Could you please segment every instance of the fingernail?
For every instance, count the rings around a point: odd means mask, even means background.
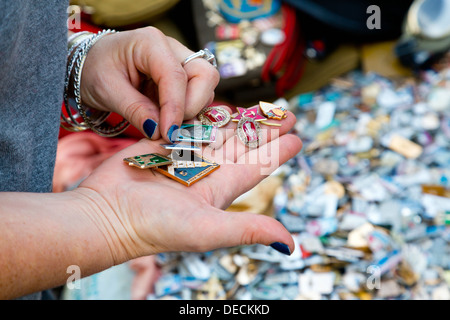
[[[282,253],[286,255],[290,255],[291,253],[289,247],[285,244],[279,242],[275,242],[270,245],[273,249],[274,249],[281,253]]]
[[[157,125],[158,125],[155,121],[151,119],[147,119],[144,123],[143,125],[143,129],[148,138],[152,138],[152,137],[156,130]]]
[[[171,142],[174,142],[176,137],[174,136],[173,136],[175,131],[179,129],[179,126],[175,125],[172,125],[169,129],[167,134],[168,138]]]

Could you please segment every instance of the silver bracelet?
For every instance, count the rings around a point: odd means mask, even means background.
[[[82,71],[86,57],[89,51],[96,42],[105,35],[117,32],[109,29],[94,34],[90,34],[89,37],[85,37],[80,41],[70,45],[68,56],[72,58],[68,62],[65,82],[64,99],[65,108],[69,118],[62,113],[61,117],[64,122],[70,124],[70,131],[80,131],[89,129],[102,136],[111,137],[118,135],[127,129],[130,124],[125,118],[115,126],[103,123],[112,112],[96,111],[92,110],[83,106],[81,96],[81,77]],[[73,95],[69,94],[69,86],[71,77],[73,80]],[[91,115],[95,113],[95,118]],[[69,40],[73,41],[74,37]],[[64,125],[63,127],[67,129]]]
[[[65,110],[67,114],[68,118],[65,116],[63,110],[61,113],[61,126],[69,131],[81,131],[89,129],[89,128],[84,122],[81,116],[74,105],[73,101],[73,97],[69,98],[69,83],[71,78],[73,67],[75,63],[76,59],[81,52],[82,46],[89,39],[85,37],[89,37],[89,38],[95,34],[88,32],[80,32],[82,33],[73,34],[68,40],[68,50],[67,59],[68,59],[65,78],[64,87],[63,99]],[[81,36],[79,35],[84,35],[83,39],[75,43],[72,43],[73,39]],[[64,123],[70,124],[68,128],[64,124]]]
[[[89,39],[96,35],[93,33],[85,31],[71,35],[68,39],[68,47],[66,75],[65,77],[63,98],[64,108],[61,113],[61,127],[69,131],[81,131],[89,129],[89,126],[87,125],[75,106],[73,91],[69,91],[69,86],[72,75],[73,68],[77,59],[82,52],[82,50]],[[66,110],[67,116],[63,115]],[[68,127],[64,126],[69,123]]]

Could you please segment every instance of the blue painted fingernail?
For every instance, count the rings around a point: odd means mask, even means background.
[[[286,255],[290,255],[291,253],[289,247],[285,244],[279,242],[275,242],[270,245],[273,249],[274,249],[281,253],[282,253]]]
[[[174,136],[173,136],[175,131],[179,129],[179,126],[175,125],[172,125],[169,129],[167,135],[168,139],[172,142],[174,142],[176,137]]]
[[[143,129],[148,138],[152,138],[152,137],[156,130],[158,124],[155,121],[151,119],[147,119],[144,123],[143,125]]]

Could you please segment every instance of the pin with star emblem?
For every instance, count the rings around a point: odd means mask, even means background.
[[[259,106],[255,106],[250,108],[245,108],[237,107],[238,115],[235,116],[232,121],[238,122],[243,118],[249,118],[254,120],[255,121],[261,121],[268,120],[258,112]]]

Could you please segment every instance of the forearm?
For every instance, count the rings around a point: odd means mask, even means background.
[[[67,268],[73,265],[78,266],[82,277],[101,271],[113,265],[113,259],[110,248],[111,244],[105,235],[101,225],[92,218],[98,209],[88,195],[82,192],[72,191],[71,192],[47,194],[23,193],[0,193],[0,299],[14,298],[45,289],[54,287],[64,284],[71,274],[67,272]]]

